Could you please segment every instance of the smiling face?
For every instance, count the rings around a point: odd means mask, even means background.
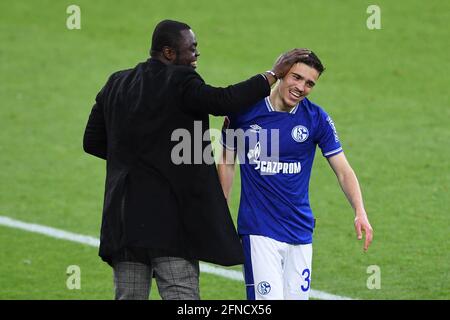
[[[279,108],[286,109],[291,109],[307,96],[311,91],[315,85],[320,75],[318,71],[312,67],[300,62],[293,65],[289,71],[280,81],[275,90],[276,95],[275,100]]]
[[[197,59],[200,54],[197,50],[197,41],[194,32],[190,29],[188,30],[183,30],[180,32],[181,36],[181,39],[178,45],[176,52],[176,56],[174,64],[181,65],[190,66],[196,69],[197,65]]]

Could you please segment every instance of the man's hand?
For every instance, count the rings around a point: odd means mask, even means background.
[[[365,234],[364,251],[367,251],[370,244],[371,244],[373,237],[373,230],[369,222],[366,214],[362,214],[357,214],[355,220],[354,219],[355,230],[357,234],[357,239],[360,240],[362,239],[362,232],[366,233]]]
[[[297,48],[281,55],[276,61],[272,69],[278,79],[283,78],[291,68],[293,64],[297,63],[301,58],[306,58],[311,52],[311,50],[304,48],[299,49]]]

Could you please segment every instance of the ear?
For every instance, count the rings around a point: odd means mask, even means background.
[[[165,45],[162,49],[162,51],[164,58],[171,62],[175,61],[177,56],[176,52],[173,48],[166,46]]]

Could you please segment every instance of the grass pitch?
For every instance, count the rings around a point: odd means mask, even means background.
[[[375,231],[374,243],[365,255],[353,231],[353,214],[325,160],[318,154],[313,171],[310,192],[312,206],[317,220],[314,241],[312,288],[339,295],[365,299],[450,299],[449,253],[450,103],[448,87],[450,3],[443,1],[377,1],[381,11],[381,30],[368,30],[366,26],[368,1],[347,1],[340,3],[324,1],[196,1],[148,2],[76,1],[81,10],[81,30],[67,30],[66,25],[68,1],[17,1],[0,2],[0,98],[0,215],[98,237],[100,222],[105,170],[104,162],[84,154],[81,147],[84,128],[96,94],[112,72],[133,66],[146,58],[154,25],[161,19],[170,18],[188,22],[196,33],[201,54],[198,71],[209,84],[224,86],[270,68],[277,55],[294,47],[311,47],[319,56],[327,68],[310,97],[333,116],[346,154],[362,185],[366,208]],[[112,272],[98,257],[96,249],[0,226],[0,299],[112,299]],[[201,294],[204,299],[241,299],[245,297],[244,284],[204,273],[201,277]],[[80,265],[82,272],[82,289],[69,291],[65,285],[67,265]],[[372,265],[380,266],[382,288],[369,290],[366,285],[368,277],[367,268]],[[239,178],[233,189],[232,213],[236,215],[239,197]],[[220,128],[222,118],[212,118],[213,127]],[[151,297],[159,298],[154,289]]]

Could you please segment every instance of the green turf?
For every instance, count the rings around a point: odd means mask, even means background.
[[[111,299],[113,295],[112,270],[105,264],[99,264],[96,254],[97,249],[81,244],[50,238],[45,236],[12,229],[0,226],[0,239],[2,246],[0,253],[2,275],[0,279],[0,298],[5,299]],[[69,289],[66,283],[70,276],[67,272],[68,266],[77,265],[80,269],[80,289]]]
[[[445,1],[376,1],[382,11],[382,30],[369,31],[366,27],[366,9],[370,1],[227,1],[136,1],[132,3],[105,1],[76,1],[82,11],[82,30],[68,31],[65,26],[69,1],[0,1],[0,168],[0,215],[96,236],[99,232],[104,179],[104,163],[83,153],[81,146],[84,127],[96,93],[113,71],[133,66],[146,58],[152,30],[156,22],[166,17],[188,22],[196,32],[201,54],[198,70],[208,83],[223,86],[268,69],[278,54],[293,47],[310,47],[320,56],[327,69],[311,95],[311,100],[321,105],[333,116],[347,156],[360,179],[368,212],[375,231],[375,240],[368,253],[362,254],[362,243],[355,241],[351,210],[325,160],[318,154],[313,171],[310,192],[312,206],[317,219],[314,242],[312,288],[336,294],[365,299],[450,299],[449,209],[450,161],[450,101],[448,92],[450,3]],[[95,249],[1,227],[0,232],[0,298],[25,299],[68,299],[77,298],[110,299],[112,287],[110,270],[99,260]],[[202,274],[202,293],[205,298],[239,299],[244,297],[244,288],[237,282]],[[79,293],[64,289],[64,267],[76,262],[86,269],[86,284]],[[382,276],[381,290],[368,290],[366,286],[368,265],[380,265]],[[235,218],[238,205],[239,183],[233,189],[232,211]],[[212,118],[213,126],[220,127],[221,118]]]
[[[68,241],[55,239],[42,235],[29,233],[0,226],[0,243],[4,244],[9,243],[0,252],[2,276],[0,280],[0,299],[111,299],[114,295],[111,269],[108,265],[99,263],[97,255],[97,249],[89,246]],[[226,281],[222,278],[203,273],[200,278],[200,290],[203,299],[226,299],[231,296],[237,299],[244,299],[243,283],[236,281]],[[69,266],[78,266],[80,271],[80,289],[70,287],[73,271],[68,271]],[[153,281],[150,298],[155,299],[160,299],[155,281]]]

